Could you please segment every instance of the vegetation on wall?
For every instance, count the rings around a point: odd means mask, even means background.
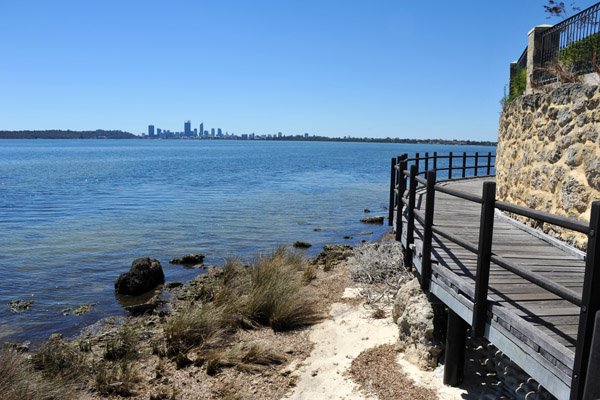
[[[509,104],[524,93],[526,88],[526,75],[527,71],[526,68],[522,68],[518,66],[510,81],[510,84],[505,85],[503,98],[501,100],[501,104],[503,107]]]

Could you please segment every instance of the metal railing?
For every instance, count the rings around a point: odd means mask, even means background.
[[[559,64],[570,72],[577,74],[582,74],[594,72],[593,57],[597,51],[600,59],[600,3],[598,3],[559,23],[542,33],[542,38],[540,58],[540,68],[534,73],[537,84],[543,85],[557,81],[558,77],[551,69]]]
[[[456,155],[440,156],[434,153],[434,158],[428,156],[409,158],[407,154],[392,159],[390,186],[390,225],[394,224],[394,211],[396,216],[395,220],[396,240],[400,241],[405,229],[406,243],[405,255],[407,264],[412,263],[415,225],[415,218],[422,224],[422,254],[420,279],[422,289],[428,292],[432,276],[432,263],[431,259],[433,234],[444,238],[477,255],[477,265],[473,301],[472,336],[482,336],[487,320],[490,267],[492,263],[550,292],[580,308],[580,313],[571,388],[571,399],[581,399],[585,384],[599,388],[600,384],[586,379],[589,353],[592,347],[600,348],[600,344],[592,342],[595,315],[600,309],[600,255],[596,250],[600,248],[600,201],[592,204],[590,223],[588,223],[496,200],[496,183],[491,181],[484,182],[481,197],[437,184],[437,171],[447,171],[447,179],[453,179],[453,170],[461,170],[460,178],[465,177],[467,169],[474,169],[475,173],[482,168],[490,175],[492,168],[491,159],[496,157],[490,153],[485,158],[487,165],[466,166],[467,158],[481,159],[481,155],[462,155],[463,165],[455,166]],[[492,251],[495,209],[509,212],[539,221],[586,234],[588,242],[582,295],[546,277],[496,255]],[[436,191],[481,204],[481,213],[478,244],[470,242],[434,225],[433,221]],[[416,208],[416,191],[425,189],[425,213]],[[437,168],[438,160],[448,158],[447,167]],[[403,213],[406,209],[406,226],[403,226]],[[428,169],[432,159],[433,169]],[[420,170],[422,164],[426,169]]]

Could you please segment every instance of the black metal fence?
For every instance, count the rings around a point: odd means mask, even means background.
[[[557,67],[569,73],[580,74],[594,72],[593,58],[596,51],[600,59],[600,3],[598,3],[563,21],[542,33],[542,39],[540,57],[540,68],[534,72],[536,83],[542,85],[558,81]]]

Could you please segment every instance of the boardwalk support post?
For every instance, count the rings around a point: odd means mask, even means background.
[[[588,370],[593,371],[600,371],[600,310],[596,314],[590,354],[589,352]],[[600,398],[600,381],[597,379],[586,379],[585,381],[583,399],[596,399]]]
[[[571,399],[576,400],[583,399],[584,384],[586,384],[588,368],[588,358],[592,345],[592,339],[596,314],[600,309],[600,266],[600,202],[597,201],[592,203],[587,247],[587,254],[582,295],[582,305],[580,311],[577,339],[571,387]],[[588,377],[592,379],[598,378],[594,373]]]
[[[476,277],[474,302],[472,326],[472,337],[483,337],[487,317],[487,298],[489,281],[490,263],[492,244],[496,186],[495,182],[488,181],[483,183],[483,188],[479,238]]]
[[[423,291],[428,292],[431,278],[431,260],[432,238],[432,230],[434,213],[435,193],[436,171],[427,171],[426,198],[425,215],[423,235],[422,256],[421,287]]]
[[[460,316],[449,308],[445,353],[445,358],[443,384],[453,386],[457,386],[462,382],[464,374],[465,347],[466,335],[468,325]]]
[[[405,155],[400,158],[399,167],[397,174],[398,184],[398,192],[396,196],[396,215],[395,240],[400,242],[402,237],[402,225],[403,203],[403,199],[404,193],[406,189],[406,176],[403,174],[406,169],[407,163]]]
[[[416,164],[412,164],[410,168],[409,195],[407,215],[406,247],[405,256],[405,265],[412,265],[412,255],[413,251],[412,247],[414,243],[414,211],[416,200],[416,192],[417,182],[415,178],[417,173],[417,168],[418,168]]]
[[[396,177],[396,158],[392,158],[391,161],[390,189],[389,208],[388,225],[391,226],[393,225],[394,209],[395,204],[394,203],[395,199]]]

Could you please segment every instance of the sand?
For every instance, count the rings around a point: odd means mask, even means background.
[[[314,344],[314,348],[310,356],[298,365],[289,366],[298,376],[295,389],[283,398],[298,400],[333,399],[355,400],[364,399],[377,399],[358,390],[358,387],[346,373],[354,359],[363,351],[384,344],[394,344],[398,337],[398,329],[389,316],[383,319],[375,319],[371,317],[372,311],[364,307],[361,302],[341,302],[332,304],[329,319],[311,328],[309,338]],[[418,386],[429,388],[435,391],[441,399],[464,399],[465,391],[443,385],[440,370],[426,372],[419,369],[398,354],[398,366],[414,380]],[[357,288],[347,288],[342,298],[352,298],[357,296]]]

